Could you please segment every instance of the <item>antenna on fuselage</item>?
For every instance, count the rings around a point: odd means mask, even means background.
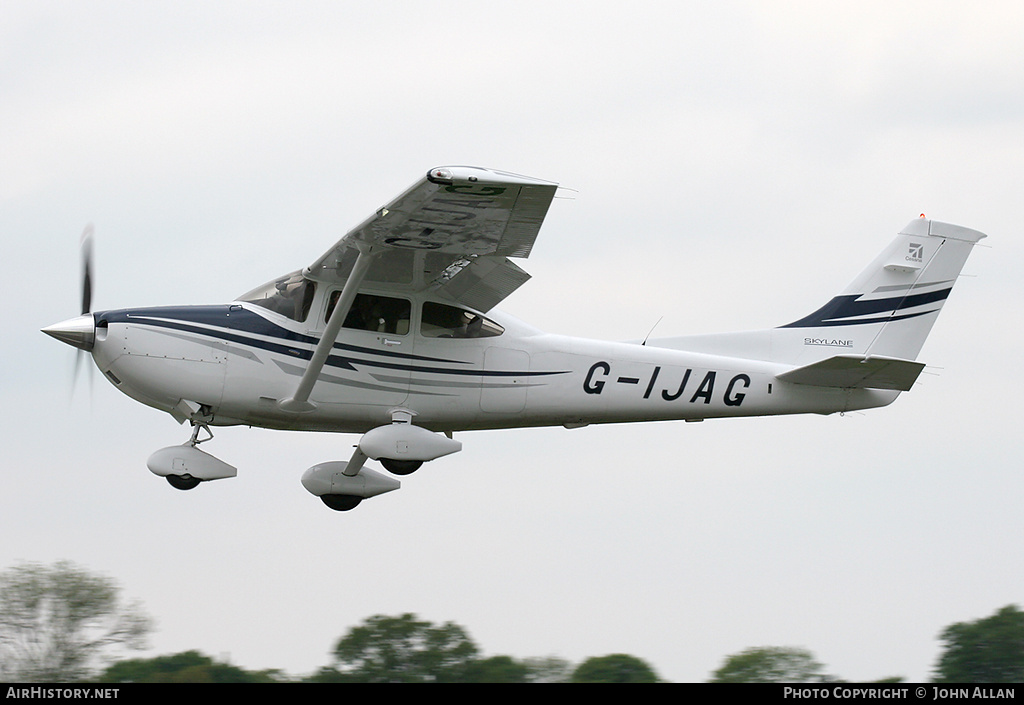
[[[657,320],[643,340],[641,344],[643,346],[645,346],[647,341],[654,330],[664,317],[662,316]]]

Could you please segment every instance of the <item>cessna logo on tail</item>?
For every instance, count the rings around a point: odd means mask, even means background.
[[[924,245],[917,243],[910,243],[909,248],[909,252],[906,258],[907,261],[918,262],[922,262],[923,256]]]

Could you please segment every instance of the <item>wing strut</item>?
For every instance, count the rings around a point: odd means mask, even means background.
[[[371,248],[361,249],[343,288],[342,293],[329,319],[323,334],[295,391],[291,398],[280,400],[279,407],[284,410],[294,412],[307,412],[315,410],[316,405],[309,401],[309,397],[330,352],[336,341],[343,323],[347,316],[359,287],[362,284],[374,255]]]

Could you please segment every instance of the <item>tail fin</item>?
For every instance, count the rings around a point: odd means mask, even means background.
[[[914,362],[974,245],[986,235],[963,227],[919,218],[910,222],[895,239],[842,293],[811,314],[784,326],[765,330],[667,338],[649,341],[646,345],[782,363],[796,367],[787,374],[789,381],[827,386],[907,389],[924,365]]]
[[[822,354],[798,354],[792,362],[804,364],[829,357],[838,353],[912,360],[917,356],[974,245],[986,235],[976,231],[950,224],[927,220],[922,217],[909,223],[886,250],[839,295],[810,315],[777,329],[777,333],[793,331],[801,348],[822,347]]]

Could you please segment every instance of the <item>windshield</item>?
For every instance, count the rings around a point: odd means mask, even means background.
[[[315,291],[315,284],[302,276],[301,272],[297,271],[270,282],[243,295],[237,300],[257,305],[285,316],[298,322],[304,322],[309,313]]]

